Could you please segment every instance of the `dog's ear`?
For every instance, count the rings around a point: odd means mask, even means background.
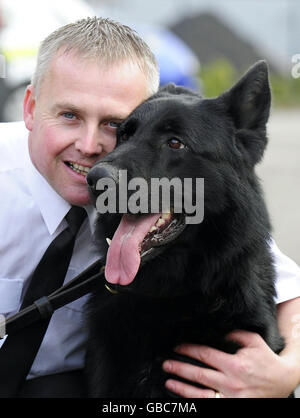
[[[266,128],[266,124],[269,117],[271,101],[271,93],[268,76],[268,68],[265,61],[259,61],[230,89],[221,96],[221,100],[225,100],[225,107],[236,128],[236,144],[243,153],[247,155],[248,160],[253,166],[261,160],[267,143]]]
[[[265,126],[268,120],[269,116],[271,101],[271,94],[268,76],[268,68],[265,61],[259,61],[249,69],[247,73],[228,91],[222,95],[226,102],[227,108],[229,113],[232,118],[237,129],[254,129]]]
[[[177,86],[173,83],[169,83],[167,84],[166,84],[160,87],[159,92],[160,93],[166,93],[175,94],[176,90],[178,86]]]
[[[179,86],[173,83],[169,83],[160,87],[159,91],[153,96],[151,97],[155,98],[160,97],[165,97],[171,95],[181,95],[183,94],[191,96],[196,96],[200,97],[198,93],[193,91],[193,90],[186,88],[182,86]]]

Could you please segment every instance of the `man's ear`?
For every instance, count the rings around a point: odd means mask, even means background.
[[[245,75],[241,78],[239,82],[232,87],[229,91],[225,92],[222,96],[225,100],[229,114],[232,118],[237,129],[255,129],[266,126],[269,116],[271,101],[271,94],[268,77],[268,68],[265,61],[259,61],[251,67]]]
[[[32,85],[28,85],[26,89],[23,105],[23,116],[26,127],[29,131],[32,131],[33,127],[34,117],[34,113],[36,101],[35,96],[34,88]]]

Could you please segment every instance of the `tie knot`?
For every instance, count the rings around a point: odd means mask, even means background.
[[[68,223],[70,229],[73,234],[76,235],[86,216],[87,216],[87,212],[83,208],[76,206],[72,206],[72,207],[69,211],[65,217]]]

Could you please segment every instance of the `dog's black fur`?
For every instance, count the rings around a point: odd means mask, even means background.
[[[118,144],[116,149],[97,164],[95,169],[105,163],[119,169],[127,169],[129,177],[143,177],[149,182],[152,177],[205,178],[205,209],[203,222],[197,225],[187,225],[179,237],[157,250],[159,254],[143,264],[133,282],[114,295],[106,291],[96,293],[91,297],[89,322],[90,330],[87,365],[91,397],[162,397],[170,395],[163,387],[167,376],[161,368],[162,360],[174,357],[173,348],[180,343],[202,343],[233,353],[238,347],[224,338],[232,330],[240,329],[258,332],[276,353],[283,348],[283,341],[278,332],[274,299],[274,272],[268,242],[270,238],[270,222],[254,167],[261,160],[267,143],[266,126],[269,115],[271,97],[266,62],[259,62],[231,89],[215,99],[203,99],[198,94],[174,85],[168,85],[136,109],[121,125],[118,131]],[[101,215],[98,227],[102,234],[111,238],[120,215]],[[186,147],[177,150],[169,146],[172,138],[178,138]]]

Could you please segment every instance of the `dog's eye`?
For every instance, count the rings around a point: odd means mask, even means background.
[[[128,140],[129,139],[129,135],[127,133],[123,132],[124,133],[120,133],[119,136],[119,140],[122,142],[124,142]]]
[[[172,138],[168,140],[168,144],[170,148],[177,149],[181,149],[185,148],[185,146],[179,139],[175,138]]]

